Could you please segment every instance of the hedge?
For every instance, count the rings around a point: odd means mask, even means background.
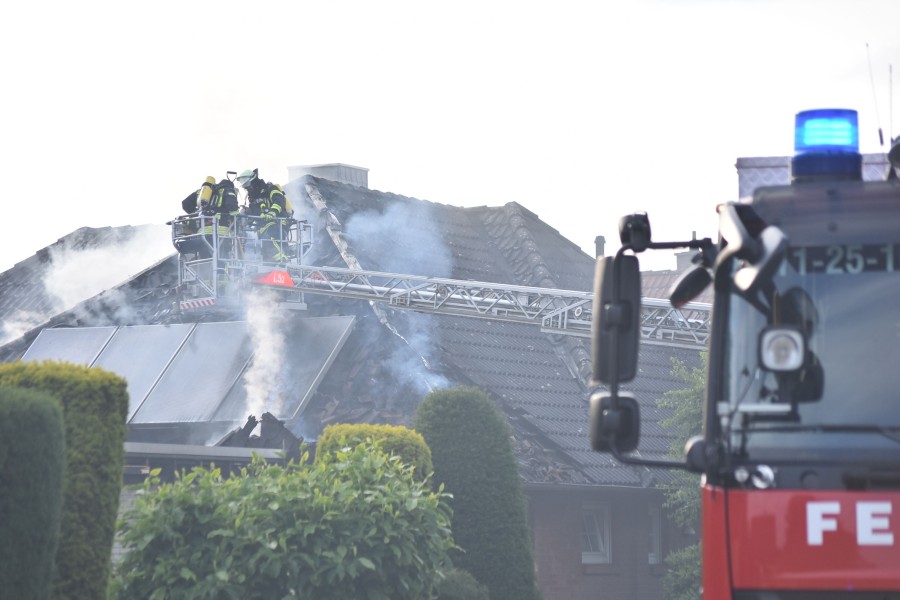
[[[0,365],[0,383],[44,391],[60,402],[64,418],[66,459],[59,543],[55,561],[56,572],[53,583],[53,597],[60,600],[98,600],[104,598],[110,569],[111,555],[122,480],[124,445],[128,407],[127,385],[124,379],[108,371],[65,363],[43,362],[19,362]]]
[[[168,485],[149,478],[124,520],[121,540],[126,551],[113,582],[112,597],[121,599],[180,600],[224,599],[259,600],[296,598],[340,600],[422,600],[433,597],[442,572],[449,566],[447,551],[453,546],[450,528],[450,513],[443,492],[433,492],[395,457],[390,458],[374,446],[362,444],[348,451],[338,451],[332,460],[309,463],[306,456],[285,466],[264,463],[258,456],[240,474],[224,479],[219,469],[197,468]]]
[[[511,432],[505,418],[484,391],[466,387],[434,391],[425,398],[418,408],[415,425],[431,449],[435,484],[443,483],[452,497],[454,539],[464,552],[451,554],[455,565],[471,574],[488,588],[492,600],[530,600],[541,597],[535,585],[531,546],[523,492],[511,440]]]
[[[353,447],[370,439],[387,454],[399,456],[404,463],[414,467],[416,476],[421,480],[428,478],[433,471],[431,451],[420,433],[402,426],[362,424],[337,424],[326,427],[318,439],[316,447],[316,460],[328,460],[343,448]]]
[[[439,584],[437,600],[490,600],[489,593],[487,587],[481,584],[468,572],[455,568],[449,570],[444,580]]]
[[[64,433],[62,412],[58,402],[46,393],[7,386],[0,386],[0,597],[42,600],[50,597],[52,572],[59,531],[64,461]]]

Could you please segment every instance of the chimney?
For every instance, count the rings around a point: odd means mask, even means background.
[[[368,169],[339,163],[327,163],[329,164],[288,166],[288,181],[292,181],[306,175],[311,175],[315,177],[352,185],[359,187],[368,188]]]
[[[597,258],[601,257],[605,255],[605,237],[601,235],[595,237],[595,257]]]
[[[691,250],[675,253],[676,263],[676,272],[682,272],[687,270],[693,266],[692,260],[696,252]]]
[[[693,250],[687,250],[685,251],[675,253],[676,263],[676,271],[680,273],[689,269],[693,266],[692,258],[698,253]],[[696,231],[692,231],[692,240],[696,240],[697,236]]]

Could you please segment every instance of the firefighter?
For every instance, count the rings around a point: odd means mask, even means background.
[[[284,262],[288,261],[287,248],[287,227],[282,220],[291,216],[289,208],[290,204],[283,190],[276,184],[267,182],[260,178],[257,169],[243,171],[236,179],[247,194],[248,207],[246,213],[252,217],[256,217],[258,238],[263,241],[262,246],[263,257],[265,261]]]
[[[220,237],[228,235],[230,226],[238,209],[237,195],[233,182],[227,178],[222,180],[217,184],[213,177],[208,176],[202,184],[200,188],[189,195],[182,202],[182,207],[187,214],[200,219],[191,218],[189,222],[185,223],[183,233],[189,235],[200,233],[201,226],[206,242],[206,246],[198,246],[195,242],[190,244],[201,257],[207,258],[211,255],[210,248],[214,242],[213,231],[216,226]]]
[[[194,253],[201,257],[208,257],[211,253],[201,240],[196,236],[200,231],[198,216],[202,213],[212,197],[216,179],[209,175],[199,187],[182,200],[181,204],[184,211],[190,218],[181,219],[181,229],[179,237],[174,244],[180,253]]]
[[[182,207],[186,214],[195,214],[202,205],[208,204],[211,197],[215,181],[214,177],[208,176],[199,189],[194,191],[185,198],[182,202]]]

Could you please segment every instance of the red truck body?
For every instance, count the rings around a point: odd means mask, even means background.
[[[732,597],[732,590],[875,591],[897,589],[900,575],[900,493],[828,491],[765,491],[729,490],[706,485],[702,489],[703,517],[703,582],[704,598],[724,599]]]

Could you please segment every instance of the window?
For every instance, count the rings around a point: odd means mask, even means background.
[[[653,565],[661,564],[661,508],[652,505],[648,510],[648,564]]]
[[[610,510],[608,505],[594,503],[583,507],[582,513],[583,517],[582,544],[582,564],[611,564],[611,549]]]

